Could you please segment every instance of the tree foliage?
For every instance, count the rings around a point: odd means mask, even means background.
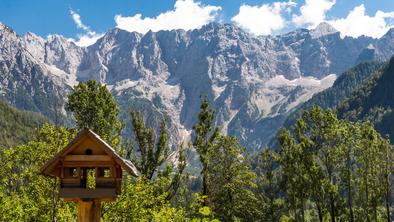
[[[131,113],[134,135],[129,138],[133,147],[125,150],[124,157],[133,160],[142,175],[139,179],[124,175],[121,194],[116,201],[103,204],[102,219],[106,221],[219,221],[257,221],[392,221],[392,197],[391,190],[393,170],[393,147],[388,139],[381,136],[370,122],[352,122],[338,118],[335,112],[318,107],[314,107],[303,113],[289,129],[281,129],[278,139],[280,146],[279,150],[264,149],[258,156],[252,159],[246,154],[244,149],[234,137],[221,135],[215,124],[215,112],[210,106],[207,99],[203,97],[197,123],[193,128],[192,141],[201,161],[202,192],[196,192],[188,186],[195,177],[182,173],[188,164],[181,148],[171,153],[167,135],[167,130],[164,123],[157,129],[147,127],[142,115],[138,113]],[[76,216],[76,210],[73,203],[66,203],[59,198],[58,189],[58,180],[40,175],[40,167],[50,158],[67,145],[74,136],[76,131],[84,127],[90,127],[114,145],[119,145],[122,124],[118,118],[118,107],[105,87],[90,81],[86,84],[80,83],[71,94],[68,109],[74,112],[77,123],[76,130],[53,126],[46,124],[38,132],[36,137],[25,144],[0,149],[0,221],[74,221]],[[85,94],[92,96],[86,99]],[[107,102],[113,105],[104,106]]]
[[[146,127],[141,113],[135,112],[130,113],[132,120],[133,130],[135,138],[135,148],[131,147],[129,150],[128,156],[131,156],[131,153],[135,150],[139,153],[133,157],[133,161],[135,165],[142,175],[143,175],[149,180],[151,180],[160,167],[167,159],[169,155],[169,146],[167,140],[167,133],[164,121],[161,123],[159,131],[155,133],[154,129]],[[156,141],[156,135],[159,135]]]
[[[209,158],[208,167],[209,185],[208,183],[209,193],[208,200],[209,205],[218,217],[224,221],[233,221],[237,220],[248,221],[252,221],[258,218],[257,201],[256,195],[253,191],[257,187],[256,182],[256,175],[251,169],[245,156],[244,149],[240,146],[238,142],[234,137],[224,136],[219,136],[213,146]]]
[[[289,205],[289,212],[293,212],[292,219],[303,221],[307,220],[306,213],[315,214],[320,221],[328,219],[332,221],[341,220],[356,221],[365,220],[370,221],[385,218],[389,221],[390,209],[390,190],[389,186],[392,173],[390,166],[391,162],[392,148],[384,138],[368,123],[353,123],[338,119],[332,111],[328,110],[324,111],[317,106],[302,115],[290,131],[282,129],[279,139],[281,146],[279,162],[279,168],[285,184],[284,189]],[[310,207],[314,205],[315,211]],[[383,211],[384,207],[389,210]]]
[[[206,197],[209,193],[208,188],[209,181],[208,174],[208,167],[210,154],[213,146],[216,139],[219,135],[219,128],[214,126],[215,116],[215,112],[210,106],[207,98],[203,97],[201,101],[200,112],[198,115],[198,120],[197,124],[193,126],[194,134],[193,145],[197,152],[199,156],[202,167],[202,178],[203,182],[202,186],[202,195]]]
[[[177,193],[183,178],[183,172],[186,166],[186,161],[182,147],[172,154],[177,163],[176,165],[172,164],[170,159],[170,150],[167,138],[167,130],[164,122],[161,123],[159,130],[155,132],[153,128],[146,127],[141,113],[131,111],[130,116],[131,114],[135,143],[135,147],[128,148],[127,158],[131,158],[136,167],[144,178],[154,183],[159,181],[162,182],[165,177],[168,183],[164,185],[161,183],[160,189],[160,193],[167,193],[166,199],[169,200],[173,198]]]
[[[66,107],[67,110],[72,112],[76,120],[77,129],[89,128],[92,130],[109,143],[116,147],[120,141],[121,132],[123,125],[118,118],[120,112],[117,103],[104,84],[97,83],[93,80],[90,80],[85,83],[81,81],[68,96],[68,101]]]
[[[73,136],[75,132],[62,128],[58,128],[47,124],[39,131],[39,138],[31,141],[26,144],[13,147],[0,149],[0,221],[69,221],[75,218],[75,208],[73,204],[67,204],[60,199],[58,193],[58,185],[59,181],[56,179],[49,179],[40,174],[40,169],[44,163],[54,156],[58,151],[64,147]]]
[[[37,113],[25,111],[18,110],[12,107],[6,103],[0,100],[0,146],[4,146],[9,147],[19,145],[28,142],[33,139],[37,136],[37,129],[44,125],[45,123],[50,121]]]
[[[283,213],[284,205],[283,199],[277,195],[281,192],[280,181],[280,176],[277,170],[278,162],[279,157],[277,153],[265,147],[257,157],[255,163],[255,170],[257,178],[257,184],[256,197],[258,201],[259,206],[258,207],[260,216],[268,221],[279,221],[280,217]]]

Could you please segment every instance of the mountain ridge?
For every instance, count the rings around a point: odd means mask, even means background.
[[[45,83],[36,84],[33,88],[44,95],[56,99],[62,114],[67,115],[64,109],[65,96],[77,82],[93,79],[106,84],[122,107],[122,115],[125,119],[130,109],[144,110],[147,106],[157,116],[151,119],[166,118],[173,132],[171,136],[176,144],[176,138],[186,138],[196,120],[201,95],[206,95],[217,110],[217,124],[221,125],[223,132],[236,136],[241,142],[252,150],[258,149],[269,141],[267,133],[275,131],[282,123],[289,112],[319,92],[331,86],[335,79],[333,74],[338,75],[362,60],[378,60],[383,61],[394,53],[394,37],[389,34],[380,39],[374,39],[366,37],[354,38],[341,38],[340,34],[325,24],[314,30],[301,29],[278,36],[254,36],[231,24],[209,23],[201,28],[189,31],[179,30],[152,32],[144,34],[129,32],[116,28],[111,29],[93,45],[86,47],[79,47],[65,38],[57,35],[44,39],[31,33],[21,36],[15,35],[9,42],[15,42],[14,50],[28,54],[29,62],[27,71],[19,73],[22,79],[31,72],[32,67],[40,67],[40,71],[33,77],[45,79]],[[53,114],[42,103],[40,109],[19,105],[7,96],[15,89],[8,85],[0,84],[1,89],[8,91],[4,99],[19,108],[41,112],[45,115]],[[4,63],[23,65],[27,62],[5,58]],[[12,73],[8,69],[0,70],[2,76]],[[9,34],[0,27],[0,36]],[[43,90],[44,86],[54,88],[51,90]],[[33,99],[33,106],[41,102]],[[28,88],[30,83],[24,82],[24,87]],[[0,45],[6,43],[0,38]],[[390,44],[389,48],[383,44]]]

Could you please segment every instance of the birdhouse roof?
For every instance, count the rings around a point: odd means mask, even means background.
[[[75,149],[76,149],[81,142],[87,139],[90,139],[98,145],[97,147],[103,149],[104,153],[111,157],[115,162],[121,166],[121,168],[133,176],[137,176],[139,175],[138,171],[132,162],[121,157],[117,154],[113,148],[102,139],[95,133],[91,129],[86,128],[77,134],[74,140],[73,140],[62,150],[58,153],[51,159],[41,168],[41,172],[45,175],[54,176],[53,171],[54,167],[58,165],[60,160]]]

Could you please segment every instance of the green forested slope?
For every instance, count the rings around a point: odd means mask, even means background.
[[[289,126],[295,123],[296,118],[300,116],[302,112],[314,106],[319,106],[325,109],[329,108],[333,109],[344,100],[351,95],[360,84],[383,67],[383,63],[377,62],[365,62],[367,63],[362,63],[350,69],[337,78],[333,86],[313,96],[310,100],[303,104],[295,111],[291,114],[289,116],[285,122],[284,126]]]
[[[363,63],[356,66],[347,71],[340,76],[338,78],[333,85],[333,86],[315,96],[310,100],[303,105],[302,106],[303,109],[308,108],[315,105],[319,105],[324,109],[329,108],[333,108],[338,105],[341,101],[350,95],[363,81],[374,73],[381,68],[383,64],[379,62],[366,62],[368,63]]]
[[[17,144],[25,143],[32,139],[36,132],[36,128],[42,127],[43,123],[48,122],[48,120],[39,114],[34,112],[22,111],[12,107],[3,101],[0,101],[0,147],[7,146],[7,147],[16,145]]]
[[[360,120],[367,120],[371,121],[382,135],[389,135],[392,140],[394,137],[394,113],[392,112],[394,108],[394,56],[388,64],[384,67],[382,71],[376,73],[363,83],[351,96],[338,106],[337,110],[339,117],[348,119],[353,121]]]

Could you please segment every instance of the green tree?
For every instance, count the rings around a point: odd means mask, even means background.
[[[76,215],[74,204],[70,203],[66,203],[59,198],[58,189],[59,182],[58,179],[45,177],[40,174],[40,169],[44,163],[54,156],[61,149],[67,145],[70,139],[74,136],[74,132],[66,129],[55,127],[47,124],[39,131],[39,138],[32,141],[24,145],[20,145],[15,147],[0,149],[0,221],[71,221]]]
[[[312,109],[304,113],[303,118],[307,125],[307,129],[305,133],[312,142],[311,145],[313,158],[315,163],[314,164],[318,169],[313,176],[319,175],[317,180],[312,181],[312,185],[317,192],[313,192],[318,196],[320,192],[327,195],[322,198],[327,198],[326,200],[329,204],[329,209],[331,221],[335,222],[337,210],[336,203],[338,202],[339,188],[336,178],[338,178],[340,158],[338,154],[340,154],[339,150],[343,139],[339,134],[341,126],[340,123],[335,114],[328,109],[324,111],[319,107],[313,107]],[[322,222],[322,217],[320,219]]]
[[[202,165],[202,178],[203,182],[202,187],[202,195],[206,197],[209,193],[208,188],[209,181],[208,183],[208,168],[209,160],[212,148],[216,139],[219,135],[219,131],[218,127],[214,127],[215,112],[210,106],[207,98],[203,97],[201,101],[200,112],[198,115],[198,123],[193,127],[194,133],[193,145],[199,155],[200,161]],[[206,202],[203,203],[206,204]]]
[[[254,221],[258,219],[257,199],[253,191],[257,188],[256,181],[256,175],[251,169],[245,156],[244,150],[237,141],[236,138],[227,136],[219,136],[212,148],[212,151],[209,157],[208,166],[209,185],[208,183],[209,193],[208,198],[209,205],[219,218],[225,221],[234,221],[238,220],[247,221]]]
[[[166,127],[164,121],[161,123],[160,128],[157,132],[152,128],[146,127],[141,113],[137,112],[131,112],[132,123],[135,141],[134,147],[129,148],[127,154],[127,158],[131,158],[136,167],[145,178],[152,182],[157,181],[162,186],[157,186],[158,190],[161,190],[161,193],[166,192],[167,194],[167,201],[173,198],[181,185],[183,177],[183,172],[186,166],[186,160],[183,151],[183,147],[180,147],[177,151],[177,155],[175,155],[177,166],[173,165],[169,159],[170,151],[168,143],[168,137]],[[135,151],[138,151],[133,155],[131,154]]]
[[[278,164],[285,185],[284,190],[291,209],[294,211],[294,219],[304,221],[305,219],[304,211],[310,211],[310,206],[302,204],[311,200],[315,205],[318,213],[318,220],[323,221],[329,220],[364,221],[378,221],[385,219],[390,220],[391,194],[390,186],[392,173],[392,148],[388,140],[383,138],[369,122],[355,123],[344,120],[339,120],[335,114],[329,110],[324,111],[317,106],[305,112],[289,130],[282,129],[278,139],[281,146]],[[301,215],[296,214],[299,209]]]
[[[123,126],[118,118],[119,114],[119,108],[116,102],[104,84],[97,83],[93,80],[89,80],[87,83],[79,82],[79,83],[68,96],[68,101],[66,105],[66,110],[73,112],[76,122],[77,128],[80,130],[87,127],[91,129],[106,141],[116,148],[119,145],[121,137],[121,133]]]
[[[386,214],[386,218],[388,222],[392,221],[391,220],[391,209],[390,211],[391,205],[391,180],[393,168],[392,164],[393,156],[393,147],[390,143],[390,141],[387,137],[382,143],[382,150],[384,158],[383,162],[383,176],[384,174],[383,183],[383,190],[385,202]]]
[[[360,130],[361,136],[359,144],[356,148],[355,159],[358,166],[356,173],[357,179],[356,181],[359,188],[359,200],[362,204],[363,212],[363,217],[367,221],[373,220],[377,221],[379,217],[378,212],[378,204],[382,201],[383,193],[382,186],[384,182],[380,176],[383,175],[385,167],[384,161],[385,157],[382,151],[382,139],[380,135],[373,127],[370,123],[362,123],[360,126]]]
[[[135,165],[142,175],[144,175],[150,181],[159,168],[167,160],[169,153],[169,146],[167,140],[168,135],[166,129],[164,121],[160,126],[159,132],[155,133],[155,129],[146,127],[142,117],[141,113],[137,112],[131,112],[130,115],[131,115],[135,142],[134,147],[130,148],[127,156],[130,158],[134,150],[138,151],[138,153],[134,155],[133,160]],[[156,142],[155,140],[156,135],[158,135]]]
[[[337,182],[340,161],[339,150],[343,139],[339,135],[340,123],[335,114],[328,110],[324,111],[319,107],[314,107],[302,115],[291,129],[291,131],[282,131],[279,140],[281,144],[281,160],[280,162],[285,173],[285,179],[290,180],[290,184],[294,184],[295,192],[301,194],[299,198],[301,202],[301,218],[303,222],[305,218],[303,213],[304,209],[305,198],[309,198],[315,203],[318,214],[319,220],[323,221],[325,208],[326,204],[327,206],[331,221],[335,221],[337,217],[337,205],[339,201],[339,185]],[[297,179],[289,178],[292,176],[300,177]]]
[[[293,219],[297,221],[305,221],[305,204],[310,194],[310,176],[307,172],[312,164],[309,162],[311,158],[305,150],[307,146],[304,141],[301,143],[294,138],[291,132],[282,128],[278,138],[281,148],[279,152],[280,157],[278,161],[280,165],[280,169],[282,173],[282,178],[284,186],[283,188],[286,194],[286,198],[291,210],[293,211]],[[293,129],[297,135],[302,135],[298,130],[303,130],[305,126],[304,122],[299,119],[297,121],[297,127],[293,127]]]
[[[280,191],[279,182],[279,177],[278,164],[277,160],[279,157],[277,153],[273,151],[268,148],[264,148],[258,156],[256,163],[257,187],[257,198],[259,199],[260,209],[262,217],[267,221],[279,221],[282,209],[284,207],[282,199],[279,196]]]
[[[186,212],[181,208],[171,207],[166,199],[167,193],[157,193],[155,186],[152,186],[151,182],[143,177],[138,178],[134,181],[128,176],[128,186],[125,186],[122,193],[114,203],[108,203],[104,205],[103,216],[104,221],[158,221],[189,221],[186,217]]]
[[[342,192],[345,196],[347,208],[347,220],[351,222],[355,221],[354,207],[354,203],[356,187],[355,182],[355,171],[356,167],[355,158],[355,153],[358,140],[360,134],[359,129],[357,125],[346,121],[342,121],[342,126],[340,130],[340,137],[344,138],[341,145],[339,150],[339,154],[341,161],[339,166],[340,170],[340,185],[342,189]]]

